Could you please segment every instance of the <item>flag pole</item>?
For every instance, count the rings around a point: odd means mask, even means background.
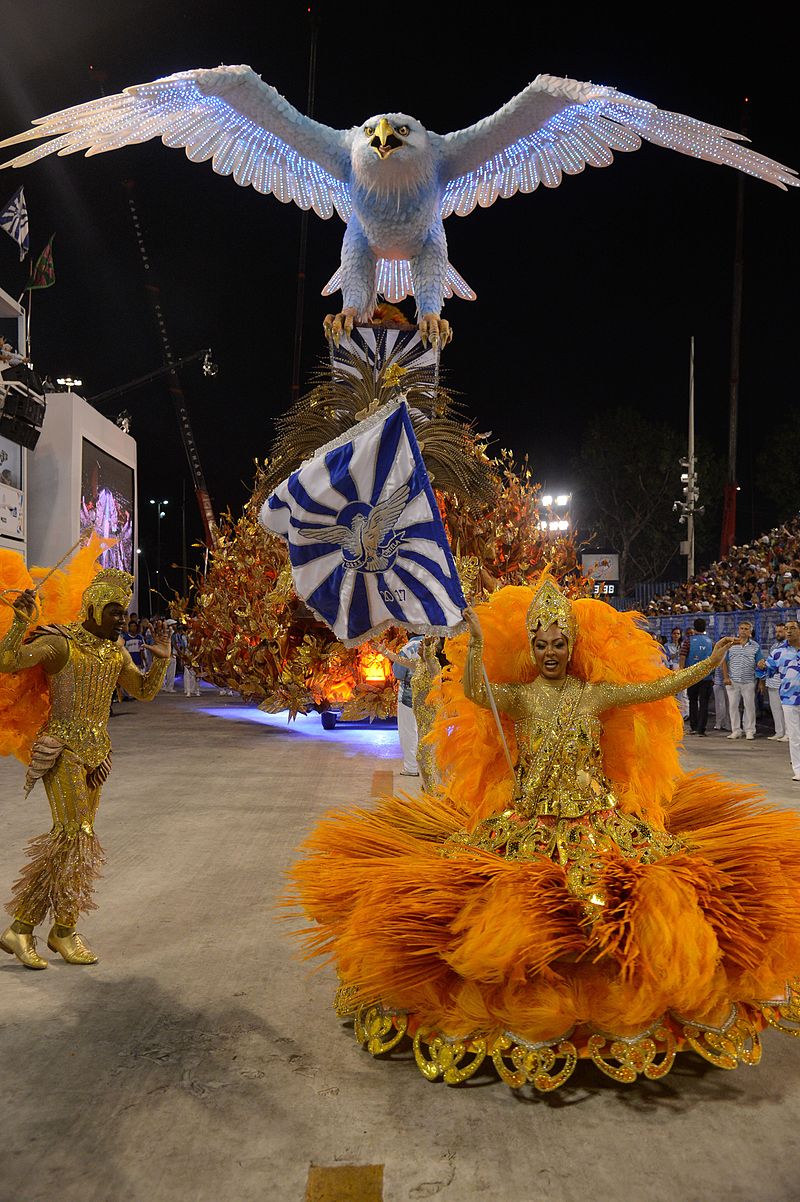
[[[77,541],[46,574],[33,588],[31,591],[37,594],[41,588],[50,578],[72,554],[87,541],[87,534],[82,534]],[[14,609],[13,603],[6,600],[6,594],[13,592],[19,594],[26,590],[14,588],[9,588],[0,593],[0,600],[7,605]]]
[[[500,719],[485,666],[482,663],[482,670],[486,689],[489,700],[492,713],[500,736],[507,761],[512,775],[514,775],[515,770]]]
[[[32,304],[33,289],[27,287],[28,299],[28,306],[26,312],[26,321],[25,330],[26,332],[24,353],[29,362],[31,355],[31,326]]]

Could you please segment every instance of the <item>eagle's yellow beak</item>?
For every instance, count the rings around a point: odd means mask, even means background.
[[[397,136],[392,126],[384,116],[375,128],[374,136],[370,139],[370,146],[382,159],[386,158],[404,144]]]

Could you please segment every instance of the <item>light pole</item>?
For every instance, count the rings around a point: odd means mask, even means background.
[[[161,499],[159,500],[151,498],[148,503],[156,506],[157,520],[157,532],[156,565],[155,570],[156,586],[155,591],[160,597],[160,579],[161,531],[161,521],[166,515],[166,509],[161,507],[166,507],[169,503],[167,499]],[[151,617],[152,615],[152,600],[151,602]]]
[[[695,409],[695,345],[693,335],[690,342],[688,447],[687,457],[679,461],[685,470],[681,476],[685,501],[676,501],[673,505],[673,511],[679,512],[679,524],[687,523],[687,538],[681,545],[681,553],[687,555],[687,580],[691,580],[695,571],[695,516],[704,513],[704,507],[697,504],[700,495],[698,485],[697,463],[695,449],[694,415]]]
[[[149,565],[146,556],[142,555],[141,548],[136,548],[136,556],[141,558],[140,562],[144,565],[144,569],[147,579],[147,593],[150,616],[152,616],[152,592],[149,569]],[[139,569],[140,581],[141,579],[141,569]]]

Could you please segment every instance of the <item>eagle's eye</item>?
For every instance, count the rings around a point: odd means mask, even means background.
[[[369,125],[365,126],[363,131],[366,137],[370,138],[374,135],[375,131],[375,127]]]
[[[410,128],[406,125],[402,125],[397,128],[396,133],[403,137],[409,136],[410,132]]]

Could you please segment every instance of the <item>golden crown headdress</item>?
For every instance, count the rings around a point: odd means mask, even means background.
[[[88,618],[88,608],[93,605],[95,621],[100,621],[103,609],[107,604],[116,602],[126,609],[131,600],[134,583],[133,575],[118,569],[101,569],[83,593],[81,610],[78,621],[82,621]]]
[[[563,595],[552,577],[546,577],[536,592],[526,615],[526,627],[531,636],[538,630],[546,630],[553,624],[557,625],[567,639],[570,653],[572,653],[577,635],[577,627],[571,604]]]

